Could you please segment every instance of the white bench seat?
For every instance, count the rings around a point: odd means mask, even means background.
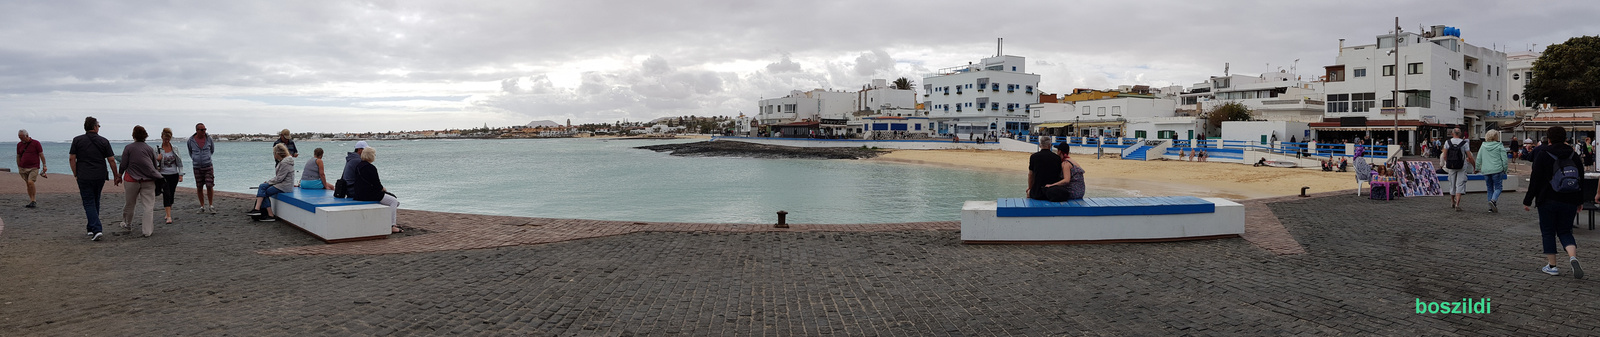
[[[292,191],[278,194],[273,197],[273,210],[278,218],[327,243],[333,243],[387,238],[391,231],[390,227],[394,212],[390,207],[368,201],[357,201],[347,198],[333,198],[331,190],[319,189],[301,189],[297,187]]]

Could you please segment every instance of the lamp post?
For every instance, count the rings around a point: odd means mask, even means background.
[[[1393,53],[1395,58],[1394,73],[1394,89],[1392,93],[1392,97],[1396,110],[1393,121],[1393,138],[1397,143],[1401,139],[1398,137],[1399,125],[1398,126],[1400,112],[1406,111],[1402,106],[1398,96],[1399,82],[1401,71],[1400,67],[1398,47],[1400,43],[1401,35],[1401,29],[1399,25],[1398,16],[1395,20],[1393,44]]]

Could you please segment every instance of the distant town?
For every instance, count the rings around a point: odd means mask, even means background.
[[[647,122],[631,122],[595,123],[572,125],[569,119],[565,124],[547,120],[534,121],[524,125],[492,127],[487,125],[479,128],[459,129],[396,131],[358,133],[295,133],[291,130],[293,139],[304,140],[396,140],[419,139],[521,139],[623,136],[662,136],[687,133],[709,134],[730,132],[735,129],[736,117],[720,116],[678,116],[658,118]],[[278,134],[215,134],[218,141],[261,142],[273,141],[278,138]]]

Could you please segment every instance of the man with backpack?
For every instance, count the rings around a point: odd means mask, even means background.
[[[1573,224],[1577,213],[1587,195],[1582,193],[1583,163],[1579,154],[1568,144],[1564,127],[1555,126],[1546,131],[1551,145],[1543,146],[1533,154],[1529,185],[1523,203],[1526,212],[1536,205],[1539,209],[1539,223],[1543,252],[1547,258],[1547,265],[1540,270],[1552,276],[1561,274],[1556,265],[1556,244],[1558,240],[1565,249],[1575,278],[1582,279],[1583,272],[1576,257],[1576,247],[1572,232]]]
[[[1460,129],[1452,128],[1450,132],[1451,138],[1443,144],[1440,160],[1448,174],[1448,181],[1452,187],[1451,196],[1452,208],[1459,212],[1464,210],[1460,207],[1461,198],[1465,192],[1468,175],[1471,171],[1467,169],[1468,163],[1475,162],[1469,140],[1462,138]]]

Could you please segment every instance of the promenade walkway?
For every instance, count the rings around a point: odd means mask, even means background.
[[[40,209],[23,210],[24,195],[0,194],[4,227],[0,231],[0,335],[204,334],[209,335],[436,335],[450,333],[525,335],[1173,335],[1177,334],[1600,335],[1600,296],[1594,281],[1542,275],[1534,214],[1509,207],[1499,214],[1448,211],[1443,198],[1408,198],[1384,203],[1334,192],[1327,197],[1253,202],[1255,209],[1271,209],[1287,241],[1278,249],[1247,238],[1172,243],[1040,246],[962,245],[952,223],[863,225],[836,232],[817,225],[777,231],[758,225],[669,224],[624,225],[656,230],[583,230],[582,225],[605,227],[619,224],[442,214],[405,214],[410,232],[380,245],[324,245],[284,224],[250,223],[241,215],[181,215],[178,225],[159,225],[153,238],[111,234],[103,243],[84,240],[76,194],[42,195]],[[1492,297],[1492,314],[1416,314],[1415,300],[1440,302]],[[460,251],[495,231],[446,235],[462,226],[502,228],[504,244]],[[548,229],[589,238],[537,244],[516,237]],[[1600,234],[1578,230],[1580,247],[1600,247]],[[225,214],[246,208],[244,199],[218,198]],[[108,194],[104,214],[120,215],[121,194]],[[409,242],[425,248],[402,253],[382,246]],[[1481,193],[1467,196],[1469,210],[1483,202]],[[1590,262],[1600,266],[1600,250],[1588,249]]]

